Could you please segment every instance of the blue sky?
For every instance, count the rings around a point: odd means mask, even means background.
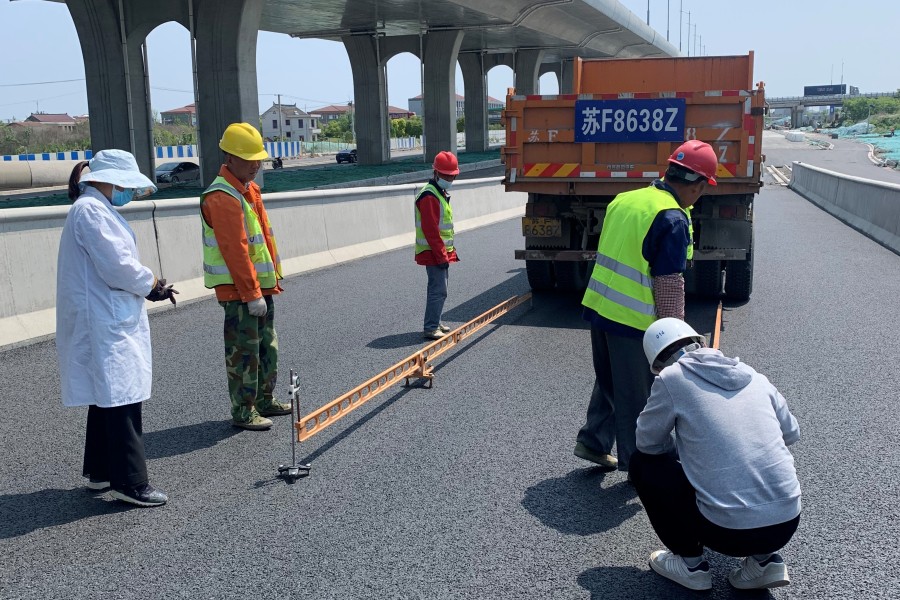
[[[892,91],[900,87],[900,78],[895,41],[900,31],[900,3],[896,0],[870,0],[837,10],[832,3],[812,0],[733,2],[718,0],[650,0],[650,25],[664,36],[668,26],[670,42],[678,48],[680,28],[682,49],[705,47],[705,54],[741,54],[755,50],[755,78],[766,82],[768,96],[801,95],[803,86],[842,82],[859,87],[862,92]],[[84,71],[78,39],[65,4],[40,0],[0,0],[0,22],[5,25],[0,41],[0,120],[22,119],[34,111],[82,114],[87,112]],[[285,35],[261,32],[258,43],[257,70],[261,111],[270,106],[279,92],[284,103],[295,103],[310,110],[330,103],[345,103],[352,98],[351,68],[342,44],[318,40],[296,40]],[[193,102],[188,33],[182,26],[170,22],[155,29],[148,39],[152,107],[160,112]],[[408,54],[395,57],[388,65],[389,103],[406,108],[408,98],[420,93],[418,59]],[[500,66],[489,73],[489,95],[502,99],[512,82],[512,71]],[[620,0],[622,4],[645,21],[648,0]],[[557,92],[553,75],[542,78],[542,93]],[[691,33],[687,32],[687,13],[679,17],[681,9],[691,12]],[[464,93],[462,77],[457,73],[457,91]]]

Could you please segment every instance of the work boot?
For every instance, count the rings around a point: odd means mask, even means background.
[[[278,400],[270,399],[267,404],[265,400],[256,404],[256,408],[260,416],[265,417],[287,415],[291,414],[292,410],[291,404],[278,402]]]
[[[423,333],[423,338],[433,340],[438,340],[446,336],[446,333],[439,329],[433,330],[425,330]]]
[[[151,484],[147,483],[142,485],[130,488],[113,490],[110,494],[113,498],[141,507],[151,507],[160,506],[166,504],[168,498],[166,494],[160,490],[155,489]]]
[[[609,454],[595,452],[580,442],[576,442],[574,450],[574,455],[585,460],[595,463],[606,471],[615,471],[618,465],[617,458]]]
[[[251,413],[249,418],[245,421],[239,421],[235,419],[232,420],[233,426],[249,430],[268,430],[274,424],[270,419],[263,417],[255,410],[251,412]]]
[[[445,324],[441,323],[438,328],[441,332],[445,333],[445,334],[450,332],[451,328]]]
[[[703,560],[695,567],[689,567],[682,557],[666,550],[657,550],[650,554],[649,565],[653,571],[689,589],[696,590],[709,590],[712,586],[708,562]]]
[[[763,561],[757,561],[754,557],[750,556],[742,559],[739,567],[733,570],[729,575],[729,582],[737,589],[750,589],[771,588],[785,586],[790,583],[787,569],[782,557],[778,553],[774,553]]]

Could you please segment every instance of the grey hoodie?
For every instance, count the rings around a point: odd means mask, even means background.
[[[726,357],[717,350],[705,348],[684,355],[677,363],[663,370],[653,383],[647,404],[637,421],[636,441],[638,450],[648,454],[663,454],[673,448],[672,430],[676,434],[674,442],[687,478],[696,490],[699,510],[711,522],[728,529],[746,529],[768,526],[788,521],[800,514],[801,494],[792,455],[786,447],[799,440],[799,426],[782,396],[767,378],[739,360]]]

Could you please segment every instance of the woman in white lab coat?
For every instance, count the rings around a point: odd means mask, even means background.
[[[143,444],[141,406],[151,395],[152,363],[150,334],[144,300],[169,300],[174,304],[174,290],[140,263],[134,233],[126,221],[113,207],[124,206],[135,197],[156,191],[156,186],[140,172],[133,155],[121,150],[102,150],[88,163],[79,163],[73,171],[69,183],[69,196],[75,201],[68,214],[60,239],[57,279],[57,347],[64,406],[88,406],[83,475],[89,479],[87,488],[99,491],[112,487],[112,497],[140,506],[165,505],[167,495],[149,484]],[[82,176],[85,165],[91,171]]]

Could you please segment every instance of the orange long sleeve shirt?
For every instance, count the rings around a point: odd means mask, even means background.
[[[244,226],[243,208],[234,198],[225,192],[215,191],[206,196],[201,206],[202,217],[213,230],[221,253],[234,283],[215,286],[217,301],[232,301],[239,300],[246,303],[265,295],[277,294],[283,291],[279,284],[272,288],[261,289],[255,268],[249,256],[249,246]],[[259,186],[252,181],[245,187],[223,164],[218,174],[229,182],[235,189],[239,190],[258,216],[268,249],[274,260],[276,254],[267,214],[262,200]]]

